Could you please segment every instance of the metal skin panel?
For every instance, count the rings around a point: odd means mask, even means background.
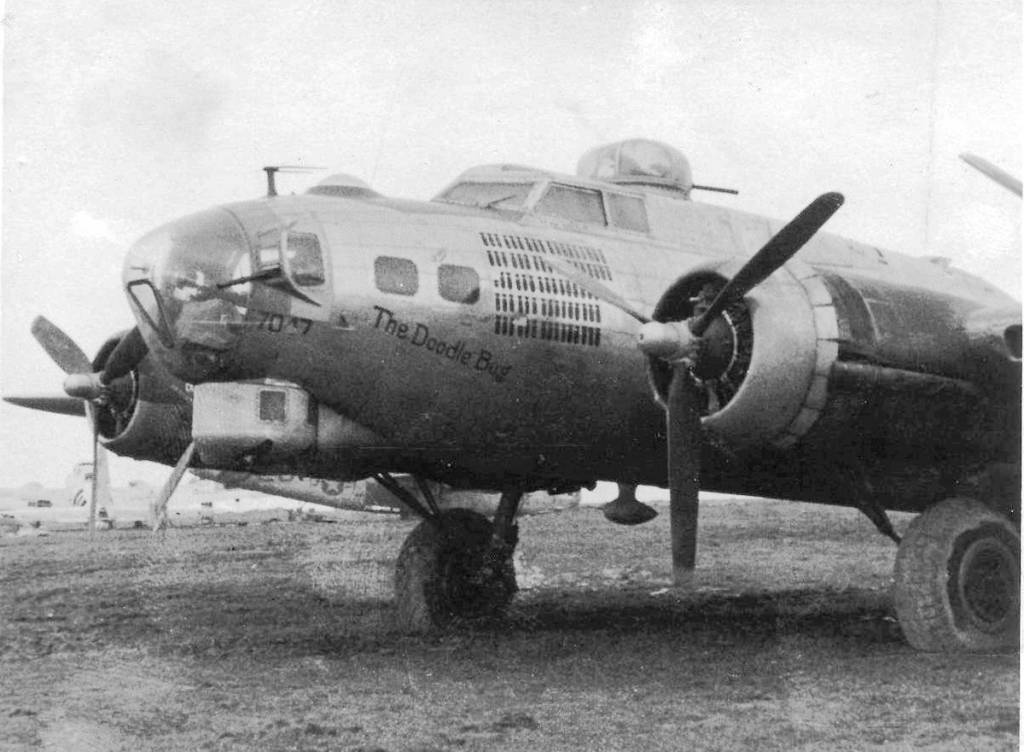
[[[548,465],[551,474],[560,475],[559,465],[578,463],[592,471],[608,459],[592,449],[598,444],[613,459],[625,459],[635,445],[634,431],[622,431],[622,426],[635,426],[643,436],[645,423],[656,434],[664,419],[646,394],[642,359],[636,351],[620,350],[614,353],[534,340],[527,347],[516,339],[493,334],[492,314],[475,315],[450,303],[443,309],[398,296],[352,297],[347,312],[353,330],[336,336],[338,350],[344,349],[345,371],[307,374],[305,384],[335,409],[400,446],[409,447],[419,460],[458,464],[475,461],[530,472]],[[422,268],[431,259],[429,249],[420,253],[406,252]],[[606,414],[596,416],[588,407],[596,402],[607,405]],[[480,307],[486,310],[493,300],[493,292],[481,295]],[[640,401],[622,400],[622,394],[644,395]],[[435,284],[432,279],[420,276],[421,289]],[[449,254],[445,261],[461,261],[457,255]]]
[[[347,327],[314,328],[305,336],[283,335],[250,329],[238,354],[239,374],[262,368],[269,377],[300,382],[322,402],[397,445],[411,447],[418,460],[464,463],[476,455],[480,462],[495,463],[497,458],[519,471],[532,472],[548,463],[552,478],[563,474],[562,465],[577,464],[593,475],[613,461],[629,466],[629,456],[634,453],[649,472],[660,465],[654,443],[661,431],[662,415],[646,394],[642,356],[633,348],[635,322],[602,305],[605,334],[621,334],[628,347],[588,352],[560,343],[530,341],[526,353],[522,341],[493,335],[494,279],[483,255],[479,221],[461,228],[453,222],[416,233],[394,231],[394,223],[358,216],[343,223],[323,222],[334,252],[335,302],[331,320],[345,319]],[[372,260],[381,254],[413,260],[419,271],[419,291],[413,297],[375,292]],[[482,277],[479,303],[471,307],[443,300],[437,293],[437,268],[440,262],[474,267]],[[359,239],[359,253],[339,253],[333,239],[344,236]],[[596,399],[609,406],[605,415],[595,416],[589,409]],[[534,364],[541,364],[552,377],[539,382]],[[445,354],[429,349],[430,342],[446,342]],[[622,393],[642,395],[637,401],[622,400]],[[574,236],[548,232],[557,241]],[[593,451],[595,436],[603,451]],[[567,416],[552,423],[550,415]],[[643,249],[632,242],[633,254]]]
[[[142,330],[151,349],[182,376],[210,380],[280,379],[300,385],[320,403],[379,437],[387,445],[387,468],[419,471],[457,486],[502,487],[513,475],[535,486],[602,479],[664,485],[664,413],[651,398],[643,358],[635,347],[638,324],[625,314],[600,302],[600,344],[584,345],[495,332],[500,270],[489,262],[481,233],[598,249],[613,277],[603,282],[644,311],[650,311],[672,281],[700,267],[735,268],[776,226],[760,217],[650,195],[648,199],[651,237],[546,223],[520,214],[390,200],[297,196],[234,204],[230,208],[252,246],[259,230],[280,222],[302,222],[319,236],[328,276],[318,307],[255,281],[241,290],[246,296],[245,324],[236,329],[236,342],[209,373],[200,373],[156,339],[142,321]],[[813,441],[826,456],[814,466],[828,468],[829,441],[842,431],[857,432],[864,414],[851,401],[857,392],[843,391],[843,406],[823,406],[830,417],[826,429],[809,420],[821,399],[820,381],[832,362],[859,348],[893,357],[904,367],[961,371],[972,339],[963,334],[962,318],[988,305],[1013,303],[967,275],[820,233],[807,244],[792,272],[778,272],[750,293],[755,345],[749,375],[726,408],[707,419],[707,426],[750,459],[792,457],[793,467],[801,466],[802,446]],[[843,331],[846,309],[810,303],[825,300],[815,278],[823,272],[855,280],[850,285],[884,291],[893,317],[881,323],[882,343],[850,340]],[[374,258],[390,255],[413,262],[418,270],[418,292],[411,296],[380,292],[375,283]],[[480,276],[480,299],[470,305],[444,300],[437,291],[440,264],[470,267]],[[708,481],[734,491],[765,492],[764,472],[730,473],[712,456],[706,464]],[[325,474],[352,449],[323,449],[314,463]],[[796,476],[774,484],[801,499],[812,484]],[[550,317],[531,313],[523,318],[541,322]],[[871,309],[876,324],[885,311]],[[384,457],[381,446],[364,448]]]

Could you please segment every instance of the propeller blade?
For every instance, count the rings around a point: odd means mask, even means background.
[[[113,504],[109,468],[109,455],[103,445],[97,441],[94,464],[94,476],[96,487],[94,495],[99,509],[109,509]]]
[[[699,411],[700,395],[699,389],[685,366],[676,364],[669,387],[666,407],[670,525],[673,577],[676,585],[683,585],[691,581],[696,559],[699,478],[700,474],[701,426]]]
[[[813,201],[764,245],[721,290],[711,305],[703,314],[692,321],[690,327],[696,337],[702,336],[713,319],[763,281],[793,257],[799,250],[843,204],[844,198],[841,193],[831,192],[820,196]]]
[[[85,414],[91,427],[93,451],[93,469],[88,528],[91,534],[95,531],[97,505],[104,509],[112,503],[106,453],[99,441],[99,430],[95,406],[89,401],[80,402],[75,399],[76,409],[72,409],[62,398],[52,398],[41,400],[11,398],[12,403],[69,414]],[[51,358],[68,376],[64,389],[73,398],[82,398],[77,392],[79,386],[75,380],[83,381],[95,380],[90,361],[83,351],[66,333],[43,316],[37,316],[33,321],[30,329],[31,333]],[[68,381],[72,381],[72,389],[68,389]]]
[[[91,427],[93,455],[93,469],[89,511],[89,517],[88,528],[90,533],[95,533],[97,507],[105,510],[112,505],[112,500],[106,451],[100,443],[98,423],[95,412],[96,408],[91,402],[84,402],[85,410]]]
[[[19,406],[31,409],[77,417],[86,417],[85,408],[81,399],[66,396],[48,395],[23,396],[13,395],[4,395],[3,401]]]
[[[97,498],[100,487],[98,477],[99,453],[101,449],[99,442],[98,424],[95,418],[94,409],[91,404],[85,403],[91,430],[93,457],[93,468],[89,506],[88,529],[90,534],[95,533],[95,527]]]
[[[195,442],[191,441],[176,464],[153,504],[153,531],[156,532],[161,526],[166,515],[166,506],[181,480],[191,461],[195,450]]]
[[[104,364],[102,382],[108,384],[115,379],[126,375],[135,369],[148,352],[148,348],[137,325],[124,335],[112,351]]]
[[[1022,182],[1005,171],[984,159],[975,155],[968,153],[959,155],[962,160],[1000,185],[1019,196],[1022,196]]]
[[[99,431],[98,424],[94,412],[94,408],[90,403],[86,403],[89,420],[92,430],[93,467],[92,480],[89,509],[88,528],[90,535],[95,534],[95,529],[97,498],[99,490],[98,470],[100,446],[99,441]]]
[[[616,307],[642,323],[647,323],[652,320],[635,309],[623,298],[602,283],[563,261],[547,257],[543,260],[557,272],[582,289],[595,297]]]
[[[56,364],[67,374],[87,373],[92,371],[90,360],[76,343],[63,331],[43,316],[38,316],[33,320],[30,330],[33,336]]]

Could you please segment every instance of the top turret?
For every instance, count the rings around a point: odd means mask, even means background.
[[[580,177],[618,184],[631,184],[654,188],[681,198],[687,198],[694,186],[689,162],[682,153],[667,144],[645,139],[629,139],[594,148],[583,155],[578,163],[576,174]]]

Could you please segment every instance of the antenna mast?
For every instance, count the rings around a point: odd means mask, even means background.
[[[262,167],[267,177],[267,192],[266,196],[269,198],[278,196],[276,188],[275,177],[278,172],[293,173],[299,173],[312,172],[327,169],[323,167],[295,165],[271,165]]]

